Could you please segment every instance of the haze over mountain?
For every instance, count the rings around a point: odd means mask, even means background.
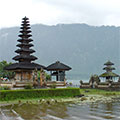
[[[99,27],[91,26],[84,24],[59,24],[54,26],[50,26],[38,24],[34,25],[33,24],[31,28],[32,30],[32,36],[34,47],[33,49],[37,52],[35,54],[38,58],[37,63],[38,61],[38,63],[46,66],[58,60],[72,67],[72,69],[69,73],[68,78],[75,79],[82,79],[87,78],[92,74],[100,74],[105,71],[102,70],[103,66],[104,63],[108,60],[110,60],[115,63],[116,70],[115,72],[119,74],[120,74],[120,56],[119,58],[120,52],[119,46],[120,36],[120,29],[119,27],[111,26],[103,26]],[[16,61],[12,61],[12,59],[15,55],[14,51],[18,48],[16,47],[17,43],[18,35],[20,30],[19,27],[13,27],[11,28],[5,28],[0,30],[0,60],[5,60],[14,62]]]

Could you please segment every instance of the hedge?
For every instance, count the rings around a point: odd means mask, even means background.
[[[73,97],[79,95],[80,95],[80,91],[79,88],[59,88],[55,89],[30,89],[24,90],[26,89],[20,90],[1,90],[0,93],[0,101],[7,101],[11,100],[24,99],[40,98],[56,97]]]

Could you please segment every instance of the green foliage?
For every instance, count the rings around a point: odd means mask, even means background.
[[[54,83],[49,87],[55,89],[56,87],[56,83]]]
[[[10,87],[8,86],[0,86],[0,90],[10,90]]]
[[[90,82],[93,83],[96,81],[97,84],[100,83],[100,79],[98,75],[94,74],[95,75],[91,75],[89,82],[90,84]]]
[[[80,95],[80,91],[79,88],[58,88],[56,89],[33,89],[29,90],[31,89],[27,90],[23,89],[24,90],[1,90],[0,93],[0,101],[6,101],[20,99],[27,99],[38,98],[42,98],[57,97],[73,97],[79,95]]]
[[[0,86],[0,90],[4,90],[4,88]]]
[[[38,80],[40,80],[40,71],[38,71],[37,74]]]
[[[109,96],[110,95],[120,95],[120,91],[110,91],[97,89],[80,89],[80,93],[85,95],[89,95],[93,94],[97,95],[95,94],[100,95],[105,95]],[[87,91],[89,92],[86,92]]]
[[[50,81],[51,80],[51,76],[45,72],[46,81]],[[39,70],[37,75],[39,80],[40,78],[40,71]]]
[[[109,96],[111,96],[112,94],[112,96],[117,94],[113,92],[109,92],[104,95]]]
[[[27,85],[23,88],[28,89],[32,89],[32,85],[30,84]]]
[[[0,77],[6,77],[10,79],[14,77],[15,73],[13,72],[11,72],[4,70],[5,67],[13,63],[9,62],[11,63],[7,63],[7,61],[4,61],[4,60],[0,62]]]
[[[50,81],[51,79],[51,75],[47,74],[48,73],[45,73],[46,79],[46,81]]]

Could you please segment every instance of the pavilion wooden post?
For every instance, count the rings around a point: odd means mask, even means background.
[[[64,85],[66,85],[66,79],[64,75]]]
[[[51,79],[52,81],[52,71],[50,71]]]
[[[42,87],[45,82],[45,73],[43,69],[41,67],[40,74],[40,87],[41,85]]]
[[[42,86],[43,85],[42,80],[43,82],[42,77],[42,68],[40,71],[40,86]]]
[[[21,82],[22,80],[22,71],[21,73]]]
[[[58,81],[60,81],[60,73],[58,69]]]
[[[37,68],[35,68],[35,70],[33,72],[33,84],[35,87],[38,86],[38,81],[37,72]]]

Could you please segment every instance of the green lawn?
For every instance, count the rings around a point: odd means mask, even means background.
[[[89,95],[91,94],[94,95],[92,94],[99,95],[120,95],[120,91],[109,91],[97,89],[80,89],[80,93],[85,95]]]

